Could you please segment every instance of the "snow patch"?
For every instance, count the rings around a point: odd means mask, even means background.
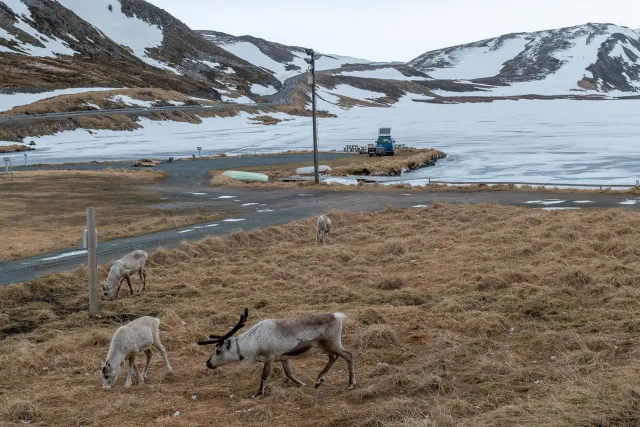
[[[358,185],[358,183],[357,179],[341,178],[329,178],[322,181],[328,184],[353,185]]]
[[[144,101],[138,100],[126,95],[116,95],[108,99],[109,101],[116,102],[121,102],[129,106],[135,106],[149,108],[153,106],[153,102],[148,101]]]
[[[76,251],[65,253],[55,256],[40,259],[42,260],[40,261],[47,261],[61,259],[80,255],[88,253],[87,252],[87,250],[78,250],[80,251]]]
[[[90,23],[101,32],[117,43],[130,48],[135,56],[150,65],[160,68],[168,69],[176,73],[174,69],[156,60],[149,57],[147,49],[158,47],[162,45],[164,37],[163,30],[157,26],[148,23],[136,17],[128,17],[122,12],[120,2],[113,0],[58,0],[63,6],[71,10],[82,19]],[[108,9],[111,4],[112,12]]]
[[[549,199],[545,200],[537,200],[524,202],[527,204],[534,204],[549,205],[560,204],[565,203],[565,200],[553,199]]]
[[[271,86],[264,86],[257,84],[253,84],[251,88],[251,92],[261,96],[272,95],[278,92],[278,89],[275,88]]]

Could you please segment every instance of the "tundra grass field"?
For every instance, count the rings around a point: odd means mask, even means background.
[[[59,249],[80,246],[82,242],[82,232],[86,227],[86,208],[93,205],[99,212],[97,220],[101,241],[164,230],[201,222],[220,219],[220,214],[195,211],[168,212],[156,210],[153,206],[162,202],[159,193],[150,190],[150,186],[166,179],[166,173],[151,170],[135,171],[109,169],[102,171],[42,171],[14,172],[13,181],[9,175],[0,174],[0,228],[2,232],[2,243],[0,247],[0,262],[33,256]]]
[[[634,426],[640,424],[640,275],[638,269],[640,214],[625,210],[548,211],[498,206],[435,205],[430,208],[355,214],[332,213],[332,244],[315,245],[315,223],[312,219],[264,230],[210,239],[149,255],[147,292],[132,299],[124,288],[118,301],[103,303],[101,319],[90,320],[87,315],[86,270],[82,269],[0,289],[0,425],[87,425],[364,426]],[[279,365],[269,380],[266,399],[248,400],[258,385],[261,366],[230,365],[209,373],[204,364],[213,349],[197,346],[196,341],[234,326],[244,307],[250,308],[248,327],[260,320],[321,312],[345,312],[343,345],[356,356],[357,389],[348,392],[346,363],[339,359],[321,389],[295,387],[286,380]],[[144,314],[161,318],[160,335],[174,370],[165,372],[160,355],[155,350],[146,384],[124,389],[124,370],[115,389],[102,390],[98,371],[116,328]],[[292,362],[294,375],[311,385],[327,360],[323,355]],[[103,282],[109,266],[102,266],[99,273]]]

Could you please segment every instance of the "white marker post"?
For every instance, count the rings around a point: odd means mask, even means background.
[[[201,153],[202,147],[197,147],[197,149],[199,153],[199,157],[200,159],[202,158]]]
[[[11,158],[9,157],[4,157],[3,159],[5,163],[5,172],[8,173],[6,174],[11,173],[11,178],[13,181],[13,175],[12,171]]]
[[[27,165],[27,154],[25,151],[24,155],[25,163],[25,168]]]
[[[94,208],[91,207],[87,209],[87,236],[86,240],[87,244],[88,260],[89,297],[89,313],[91,317],[99,317],[99,298],[98,291],[99,287],[98,282],[96,249],[97,249],[97,234]]]
[[[406,169],[403,167],[401,170],[401,184],[404,184],[404,174],[406,173]]]

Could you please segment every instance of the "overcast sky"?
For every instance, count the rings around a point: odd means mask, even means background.
[[[595,22],[615,23],[634,28],[640,28],[640,1],[636,0],[319,0],[315,1],[301,0],[147,0],[171,13],[194,29],[208,29],[239,35],[250,35],[286,44],[313,48],[324,53],[347,55],[377,61],[408,61],[429,50],[475,41],[508,33],[542,30]]]

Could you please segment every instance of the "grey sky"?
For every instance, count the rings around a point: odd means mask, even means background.
[[[147,0],[171,13],[194,29],[209,29],[237,35],[250,35],[286,44],[311,47],[321,52],[346,55],[378,61],[407,61],[429,50],[475,41],[507,33],[542,30],[594,22],[607,22],[640,29],[640,1],[634,0],[395,0],[324,0],[320,1],[290,0]]]

